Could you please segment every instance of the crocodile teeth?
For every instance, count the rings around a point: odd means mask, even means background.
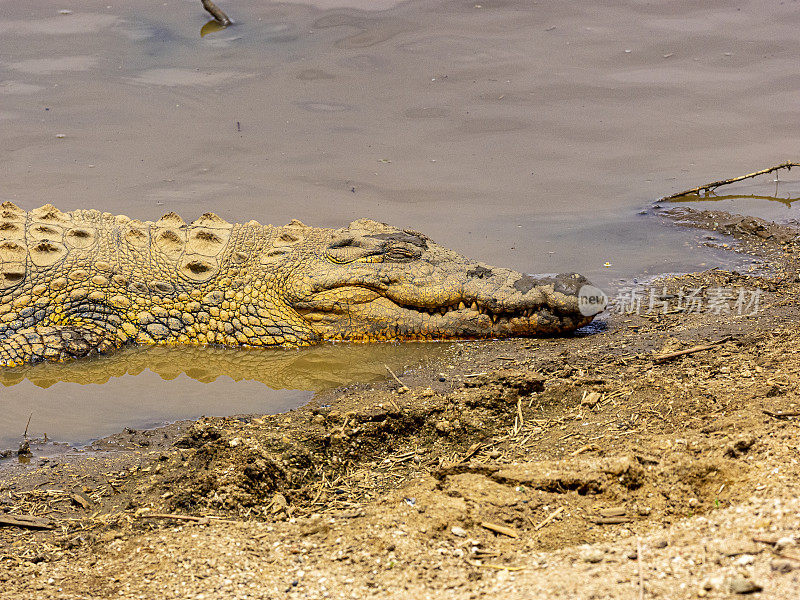
[[[465,303],[462,300],[458,305],[458,309],[461,310],[465,309],[466,307]]]
[[[479,311],[479,308],[476,302],[473,301],[470,308],[474,311]],[[484,311],[480,311],[481,313]]]

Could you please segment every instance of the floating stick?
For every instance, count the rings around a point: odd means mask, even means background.
[[[203,6],[205,10],[209,12],[214,18],[218,22],[224,27],[226,27],[232,24],[232,22],[226,14],[211,0],[201,0]]]
[[[693,194],[698,194],[703,191],[711,191],[721,186],[733,183],[783,169],[791,170],[792,167],[800,167],[800,163],[792,162],[787,162],[769,168],[745,175],[723,180],[712,182],[705,185],[694,188],[663,197],[658,201],[668,201],[683,196]]]

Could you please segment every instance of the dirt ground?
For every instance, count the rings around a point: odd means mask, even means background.
[[[800,598],[800,362],[799,239],[796,230],[719,212],[661,211],[671,221],[698,228],[698,241],[760,257],[747,273],[716,270],[653,281],[637,296],[619,299],[608,317],[587,333],[566,339],[531,339],[457,344],[444,362],[374,385],[353,386],[318,395],[311,404],[288,414],[204,419],[150,431],[127,431],[97,443],[92,451],[31,459],[32,465],[5,464],[0,481],[0,519],[35,517],[27,526],[0,526],[0,598],[407,598],[724,598],[751,595],[756,598]]]

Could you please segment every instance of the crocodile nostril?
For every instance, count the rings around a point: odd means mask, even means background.
[[[589,282],[582,275],[575,273],[562,273],[555,276],[554,291],[567,295],[573,296],[577,296],[582,286]]]
[[[489,277],[494,273],[491,269],[478,265],[468,271],[467,272],[467,277],[473,278],[482,279]]]

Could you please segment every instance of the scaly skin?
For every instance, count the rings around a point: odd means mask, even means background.
[[[313,228],[296,221],[282,227],[263,226],[255,222],[231,225],[210,212],[189,225],[172,212],[155,222],[142,222],[89,209],[65,213],[48,204],[27,213],[8,201],[0,205],[0,367],[47,360],[57,361],[110,351],[128,343],[248,346],[305,346],[325,340],[357,341],[459,339],[560,334],[571,331],[593,320],[578,311],[577,291],[587,280],[573,274],[538,279],[512,271],[482,265],[437,245],[420,234],[363,219],[340,230]]]

